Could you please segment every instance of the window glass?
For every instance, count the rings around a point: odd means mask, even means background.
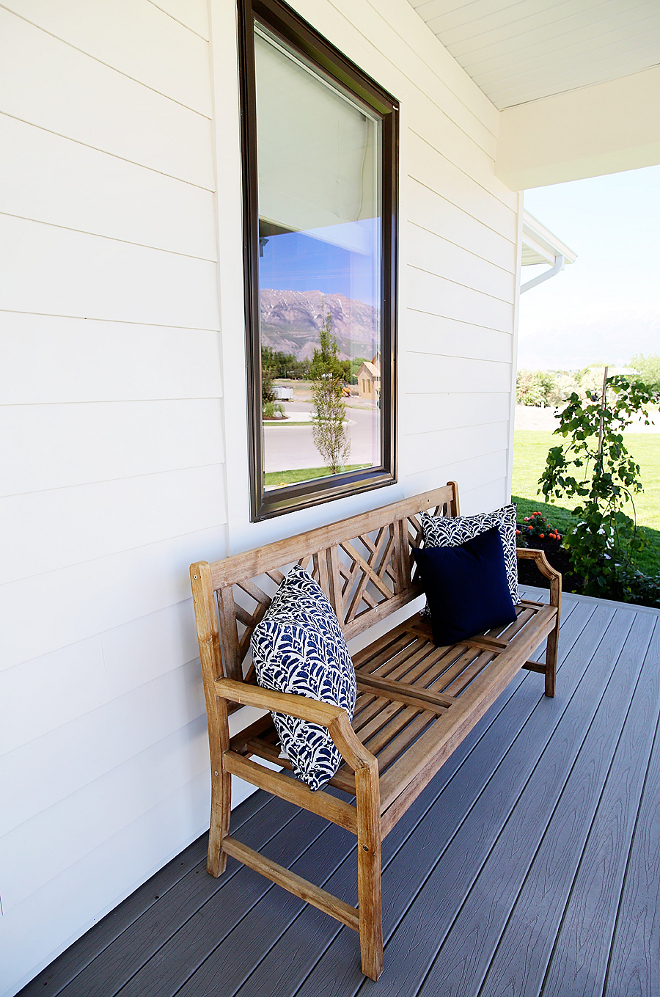
[[[393,480],[391,312],[384,316],[384,284],[391,288],[391,219],[383,219],[383,115],[332,76],[287,39],[258,18],[253,21],[253,118],[251,130],[252,205],[258,220],[251,237],[259,242],[253,253],[252,324],[252,432],[260,438],[253,442],[253,487],[256,518],[335,496],[344,488],[371,487]],[[384,252],[385,235],[390,235],[390,252]]]

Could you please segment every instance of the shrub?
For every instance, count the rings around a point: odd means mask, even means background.
[[[282,419],[286,418],[284,407],[280,402],[269,401],[263,404],[263,417],[267,419]]]

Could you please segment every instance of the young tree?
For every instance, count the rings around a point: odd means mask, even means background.
[[[647,385],[620,375],[608,377],[606,367],[599,393],[591,392],[585,401],[575,391],[559,416],[559,426],[554,432],[567,442],[550,449],[542,476],[539,480],[543,494],[551,502],[564,497],[578,501],[572,513],[579,520],[574,529],[565,536],[564,543],[569,548],[573,567],[584,579],[584,593],[588,595],[616,594],[624,573],[632,568],[636,554],[646,546],[647,541],[636,525],[633,495],[643,490],[640,478],[641,469],[625,447],[623,433],[639,412],[649,424],[648,405],[657,397]],[[630,502],[633,519],[624,511]]]
[[[320,333],[320,349],[315,349],[311,365],[312,391],[314,408],[313,423],[313,440],[325,464],[329,467],[332,474],[340,473],[347,460],[350,450],[350,445],[345,424],[346,407],[342,395],[342,389],[350,363],[340,360],[337,342],[332,333],[332,320],[329,312],[324,318]]]

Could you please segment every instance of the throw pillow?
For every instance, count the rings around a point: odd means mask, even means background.
[[[344,708],[352,720],[356,698],[356,681],[354,667],[337,617],[322,589],[305,570],[296,565],[285,577],[264,616],[253,632],[250,642],[258,684],[270,690],[296,694]],[[314,791],[324,787],[344,761],[325,727],[273,711],[272,716],[283,750],[291,763],[294,774]]]
[[[413,549],[413,555],[418,565],[431,612],[433,639],[435,644],[441,646],[454,644],[491,628],[504,626],[515,621],[517,617],[507,581],[501,538],[497,527],[494,527],[459,545]]]
[[[494,527],[498,528],[502,542],[508,586],[514,606],[520,603],[518,586],[517,560],[515,539],[516,521],[516,505],[510,504],[492,512],[468,516],[450,517],[435,517],[423,512],[421,518],[425,548],[447,546],[455,546],[477,536]]]

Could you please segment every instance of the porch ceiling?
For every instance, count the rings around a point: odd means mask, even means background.
[[[660,64],[660,5],[655,0],[477,0],[408,0],[428,26],[494,105],[500,109],[635,74]]]

